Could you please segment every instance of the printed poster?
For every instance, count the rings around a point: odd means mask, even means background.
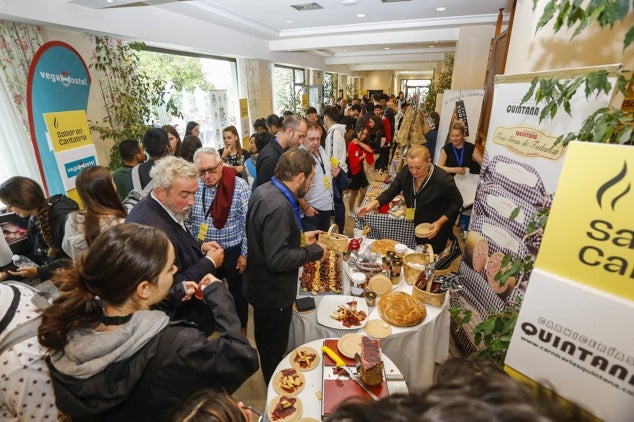
[[[555,143],[558,136],[578,129],[585,118],[597,109],[608,105],[611,95],[602,94],[586,99],[583,89],[579,89],[571,101],[572,117],[561,110],[553,119],[547,118],[540,122],[539,113],[544,105],[533,100],[523,104],[521,100],[529,90],[531,80],[537,75],[556,76],[563,80],[594,70],[603,70],[605,66],[581,69],[516,75],[499,75],[495,77],[495,88],[489,130],[479,182],[474,201],[469,229],[466,235],[463,257],[459,270],[465,288],[452,298],[452,305],[472,312],[472,320],[457,331],[457,343],[467,353],[475,352],[474,328],[492,313],[503,310],[517,299],[521,299],[527,287],[530,274],[516,278],[512,277],[502,285],[494,278],[502,266],[503,258],[507,253],[519,258],[536,257],[541,244],[542,232],[538,230],[527,233],[530,222],[538,212],[551,207],[560,174],[566,155],[566,149]],[[614,87],[615,78],[613,74],[610,79]],[[617,66],[607,69],[613,73]],[[517,212],[515,218],[510,217]]]
[[[634,147],[574,142],[569,147],[541,247],[519,315],[505,362],[509,370],[552,388],[561,396],[582,406],[601,419],[616,422],[630,422],[634,413],[634,339],[630,325],[634,317],[634,225],[631,218],[634,207]]]

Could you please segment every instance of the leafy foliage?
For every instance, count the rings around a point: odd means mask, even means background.
[[[596,22],[601,28],[612,27],[618,22],[622,22],[629,12],[629,0],[591,0],[587,2],[564,0],[551,0],[545,6],[544,11],[537,25],[537,29],[543,28],[549,21],[554,21],[553,28],[556,33],[563,28],[571,29],[575,27],[572,38],[576,36],[591,23]],[[547,79],[534,78],[528,91],[522,100],[523,103],[533,98],[538,102],[544,102],[545,106],[540,110],[540,122],[548,117],[553,118],[562,107],[567,114],[571,114],[570,100],[582,86],[586,98],[603,93],[608,94],[612,89],[608,72],[603,70],[589,73],[563,82],[557,78]],[[606,107],[597,110],[584,121],[579,131],[562,135],[557,139],[556,144],[561,143],[565,146],[572,141],[625,144],[634,145],[633,130],[634,116],[629,112],[624,112],[613,107]],[[616,89],[625,95],[634,82],[634,78],[631,71],[623,70],[617,73]],[[625,35],[623,46],[624,51],[634,40],[634,28],[630,28]],[[534,9],[538,1],[534,0]]]
[[[147,129],[153,120],[157,118],[157,106],[165,105],[168,112],[173,115],[181,115],[172,102],[165,100],[165,82],[161,79],[153,79],[138,68],[139,57],[138,53],[144,46],[143,42],[127,43],[105,37],[95,37],[95,58],[90,67],[96,69],[101,75],[100,79],[107,117],[97,122],[90,121],[90,129],[97,132],[103,140],[109,139],[114,141],[114,145],[111,149],[109,167],[114,170],[122,164],[118,151],[118,143],[125,139],[139,139]]]
[[[436,105],[437,94],[442,93],[447,89],[451,88],[454,63],[454,56],[446,54],[443,62],[447,70],[443,72],[440,72],[436,81],[430,85],[425,100],[425,108],[427,112],[435,111]]]
[[[475,340],[476,346],[480,346],[472,355],[472,357],[486,358],[490,360],[500,367],[504,367],[504,360],[510,343],[521,305],[521,301],[517,297],[516,301],[511,303],[503,310],[490,315],[486,320],[476,325],[475,330]]]

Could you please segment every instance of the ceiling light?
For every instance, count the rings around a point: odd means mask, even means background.
[[[106,0],[107,3],[114,3],[115,0]]]
[[[445,11],[448,9],[445,7],[439,7],[435,9],[437,10],[436,11],[440,12]]]
[[[342,0],[341,4],[345,6],[351,6],[357,4],[357,0]]]
[[[427,47],[431,48],[435,48],[437,46],[433,45],[430,45]]]
[[[366,16],[366,14],[360,13],[361,14],[357,14],[356,17],[361,18],[367,17]]]
[[[293,20],[286,20],[285,23],[288,24],[293,24],[296,22]]]
[[[384,50],[390,50],[390,48],[388,47],[384,47]]]

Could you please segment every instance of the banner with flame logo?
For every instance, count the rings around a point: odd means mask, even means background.
[[[634,414],[634,338],[629,324],[634,318],[634,191],[634,148],[627,146],[573,142],[569,146],[542,243],[513,335],[506,359],[507,370],[554,388],[559,395],[575,402],[605,421],[631,421]]]
[[[87,108],[90,85],[90,77],[86,64],[74,48],[64,42],[54,41],[45,44],[37,51],[30,66],[27,90],[27,98],[31,136],[45,187],[50,195],[63,193],[74,188],[74,178],[68,179],[62,169],[65,163],[58,161],[62,158],[74,161],[96,162],[96,156],[85,114]],[[82,147],[79,151],[89,154],[82,158],[67,151]],[[65,150],[66,154],[58,155]]]

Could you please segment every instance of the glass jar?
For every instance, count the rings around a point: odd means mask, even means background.
[[[353,272],[350,277],[350,294],[354,296],[362,297],[364,295],[366,284],[366,277],[364,273],[358,272]]]

